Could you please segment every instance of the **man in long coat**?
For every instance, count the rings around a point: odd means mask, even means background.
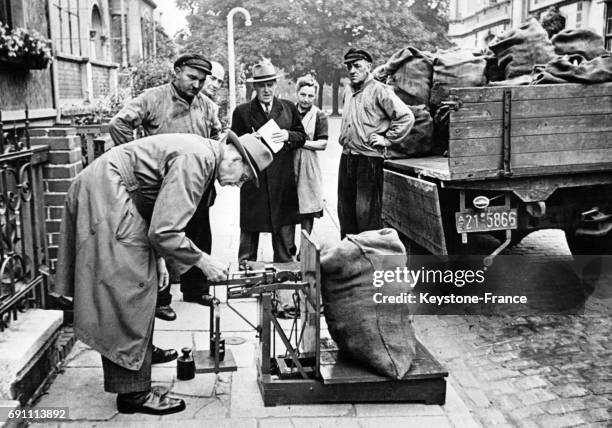
[[[297,108],[292,102],[275,97],[277,75],[272,64],[265,60],[253,66],[253,75],[250,80],[253,84],[257,95],[252,101],[239,105],[233,113],[231,129],[238,135],[254,132],[271,119],[275,121],[281,129],[269,144],[285,144],[275,155],[274,160],[268,169],[262,173],[260,179],[261,185],[258,189],[248,184],[242,187],[240,201],[240,221],[241,231],[239,253],[239,261],[256,260],[260,232],[271,232],[274,255],[274,262],[290,262],[295,252],[295,226],[299,221],[297,190],[293,163],[294,150],[304,145],[306,136]]]
[[[174,63],[175,76],[172,82],[149,89],[126,104],[111,120],[109,130],[115,144],[122,144],[133,140],[133,131],[141,126],[147,136],[165,133],[192,133],[207,138],[217,139],[222,129],[218,116],[218,106],[201,91],[208,81],[213,70],[212,63],[200,55],[191,53],[182,55]],[[209,214],[209,205],[214,204],[215,194],[214,189],[211,196],[196,212],[187,229],[187,236],[205,251],[210,252],[212,243]],[[205,285],[206,279],[200,270],[192,269],[182,275],[180,279],[184,301],[200,302],[202,295],[208,293],[208,289]],[[175,319],[176,315],[170,306],[172,298],[169,287],[159,293],[157,314],[158,318],[170,321]],[[170,350],[163,351],[155,347],[154,355],[159,362],[166,362],[171,358],[163,358],[163,354],[169,354]],[[175,359],[177,351],[172,351]]]
[[[56,278],[56,290],[59,294],[74,297],[74,327],[77,338],[102,354],[105,391],[116,393],[119,412],[163,414],[181,411],[185,406],[184,402],[167,396],[163,391],[151,387],[152,337],[159,277],[168,278],[164,260],[177,272],[182,273],[194,267],[202,271],[212,282],[227,278],[226,266],[195,245],[186,235],[186,227],[201,201],[210,196],[216,178],[222,186],[233,185],[239,186],[253,178],[272,161],[272,153],[249,134],[239,138],[231,132],[220,143],[191,134],[162,134],[141,139],[111,149],[78,175],[70,187],[66,197]]]

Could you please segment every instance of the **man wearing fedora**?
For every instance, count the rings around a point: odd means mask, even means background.
[[[185,231],[201,200],[211,193],[216,179],[221,186],[240,186],[251,179],[256,189],[258,176],[272,162],[273,154],[252,135],[237,136],[230,131],[220,142],[189,134],[160,134],[143,138],[112,148],[79,174],[70,186],[66,197],[55,285],[55,290],[61,295],[74,296],[74,327],[76,336],[101,354],[105,391],[117,394],[117,410],[124,413],[168,414],[184,410],[184,400],[169,397],[164,389],[151,386],[152,340],[157,290],[168,285],[167,265],[181,274],[195,267],[213,281],[227,279],[226,265],[212,257],[189,238]]]
[[[122,144],[134,139],[133,131],[141,125],[146,136],[166,133],[187,133],[196,134],[206,138],[217,139],[222,129],[218,116],[218,106],[208,97],[201,93],[213,70],[219,78],[219,68],[214,69],[211,62],[199,54],[191,53],[179,56],[174,64],[175,77],[172,82],[149,89],[125,105],[110,122],[110,134],[116,144]],[[187,235],[203,250],[209,252],[212,244],[209,215],[209,208],[214,202],[216,193],[213,188],[209,198],[202,201],[187,229]],[[180,277],[181,287],[185,301],[202,303],[203,296],[207,295],[206,279],[200,270],[191,269]],[[169,321],[175,320],[176,315],[170,306],[172,298],[169,287],[159,293],[156,317]],[[167,362],[179,355],[174,351],[154,348],[154,362]]]
[[[270,232],[272,236],[272,243],[274,254],[274,262],[290,262],[295,252],[295,226],[299,221],[297,190],[294,172],[294,151],[305,144],[306,136],[298,110],[292,102],[275,97],[277,75],[274,66],[268,61],[263,61],[253,66],[252,77],[248,81],[253,83],[256,95],[252,101],[239,105],[232,114],[232,129],[238,135],[254,132],[272,118],[282,130],[272,136],[270,143],[284,143],[283,148],[275,154],[274,162],[260,176],[261,185],[258,189],[248,183],[241,189],[240,208],[240,221],[241,231],[239,253],[239,261],[256,261],[260,232]]]
[[[392,88],[374,79],[371,72],[372,58],[368,51],[352,48],[344,55],[344,63],[348,71],[350,83],[344,91],[342,121],[339,142],[343,146],[338,175],[338,212],[342,239],[347,234],[357,234],[364,231],[380,229],[382,225],[381,214],[382,210],[383,168],[384,159],[393,152],[394,145],[401,143],[408,135],[415,121],[412,111],[397,97]]]

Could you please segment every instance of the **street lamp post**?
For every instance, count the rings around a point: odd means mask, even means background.
[[[232,113],[236,106],[236,95],[235,72],[235,62],[233,24],[233,18],[235,14],[239,12],[243,14],[245,18],[245,26],[251,26],[251,20],[249,11],[242,7],[235,7],[228,13],[227,18],[228,49],[229,86],[229,103],[228,118],[231,122]]]

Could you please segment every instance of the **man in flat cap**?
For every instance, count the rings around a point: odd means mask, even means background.
[[[296,252],[295,241],[295,225],[299,223],[299,212],[296,182],[294,172],[294,151],[305,144],[306,136],[298,110],[292,102],[277,98],[275,94],[277,87],[277,76],[274,66],[268,61],[263,61],[253,66],[252,77],[247,81],[252,82],[257,96],[251,101],[238,106],[232,114],[232,129],[239,136],[257,130],[272,118],[281,129],[266,143],[271,144],[283,143],[283,148],[275,154],[275,159],[267,170],[260,177],[261,185],[258,189],[248,184],[241,189],[240,206],[240,224],[241,230],[239,250],[239,261],[256,261],[260,232],[270,232],[272,236],[273,262],[286,262],[291,261]],[[285,309],[290,310],[291,303],[287,298],[283,303],[287,305]]]
[[[141,125],[146,135],[153,135],[163,133],[192,133],[208,138],[217,138],[221,130],[221,125],[218,118],[214,112],[214,103],[200,92],[212,68],[211,63],[200,54],[186,54],[181,56],[174,62],[174,70],[175,76],[172,82],[149,89],[126,104],[123,108],[110,122],[110,134],[116,144],[122,144],[134,139],[133,131]]]
[[[344,55],[344,63],[348,71],[350,82],[344,93],[342,122],[339,141],[343,148],[339,167],[338,184],[338,212],[342,238],[347,234],[357,234],[366,230],[373,230],[382,228],[381,214],[383,179],[383,163],[388,150],[393,150],[393,146],[400,143],[409,133],[415,121],[413,113],[395,94],[392,88],[374,79],[371,73],[372,58],[368,51],[352,48]]]
[[[167,287],[166,263],[180,274],[196,268],[213,281],[227,279],[226,265],[212,257],[189,238],[186,229],[201,200],[214,188],[215,179],[222,186],[240,186],[251,179],[257,184],[258,176],[272,162],[273,154],[252,135],[237,136],[231,131],[219,142],[191,134],[160,134],[139,139],[111,149],[78,175],[68,190],[62,222],[62,231],[55,285],[55,291],[62,295],[74,297],[74,327],[77,338],[101,353],[105,391],[117,394],[117,410],[123,413],[167,414],[184,410],[185,401],[168,396],[165,390],[151,386],[152,338],[158,287]]]
[[[110,122],[110,134],[116,144],[123,144],[134,139],[134,130],[141,126],[146,136],[167,133],[187,133],[199,135],[206,138],[217,139],[222,129],[218,116],[218,107],[212,100],[200,92],[212,70],[211,62],[198,53],[182,54],[174,63],[174,78],[172,82],[149,89],[126,104]],[[212,244],[209,215],[209,208],[214,202],[216,193],[213,187],[207,198],[203,199],[186,230],[188,237],[200,248],[204,251],[210,252]],[[201,302],[202,296],[208,294],[206,279],[199,269],[191,269],[180,277],[184,301]],[[157,317],[169,321],[175,320],[176,315],[170,306],[172,298],[169,286],[158,295]],[[154,347],[154,363],[167,362],[177,357],[178,353],[173,350],[164,350]]]

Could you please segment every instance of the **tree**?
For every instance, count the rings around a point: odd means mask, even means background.
[[[177,51],[177,47],[175,43],[167,34],[164,29],[160,24],[156,22],[155,26],[156,36],[156,56],[159,58],[171,60],[176,56]]]
[[[333,112],[338,113],[338,92],[341,77],[345,74],[342,63],[343,53],[351,46],[358,46],[371,52],[377,63],[382,63],[397,50],[409,45],[428,50],[451,45],[446,38],[447,24],[445,13],[448,1],[422,0],[354,0],[349,2],[340,0],[234,0],[220,2],[214,0],[176,0],[178,7],[190,11],[188,18],[190,34],[181,38],[181,45],[187,49],[206,47],[205,53],[216,59],[226,58],[226,15],[233,7],[240,6],[247,8],[251,14],[253,26],[245,29],[242,20],[235,19],[235,42],[238,62],[249,66],[265,56],[284,70],[291,79],[310,72],[316,76],[321,87],[325,84],[331,84],[333,89]]]

